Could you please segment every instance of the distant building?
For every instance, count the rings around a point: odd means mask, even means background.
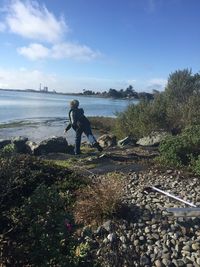
[[[45,86],[44,85],[43,92],[48,92],[48,88],[49,87]]]

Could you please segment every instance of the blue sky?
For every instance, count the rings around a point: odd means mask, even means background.
[[[200,52],[200,0],[64,0],[42,0],[38,1],[14,0],[1,0],[0,7],[0,88],[19,88],[23,89],[30,88],[38,89],[40,83],[44,86],[48,86],[50,90],[55,90],[65,92],[79,92],[85,89],[100,91],[108,90],[109,88],[124,89],[130,84],[138,91],[149,91],[153,89],[164,90],[169,74],[178,69],[191,68],[194,73],[199,72]]]

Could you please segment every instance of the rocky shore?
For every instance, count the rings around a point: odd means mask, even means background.
[[[198,176],[176,170],[170,169],[161,170],[153,166],[151,159],[155,157],[158,153],[155,147],[148,148],[133,145],[133,142],[127,146],[127,139],[123,139],[118,145],[105,150],[104,154],[98,155],[94,153],[85,153],[73,161],[73,170],[87,176],[92,180],[97,178],[99,174],[116,171],[122,176],[125,181],[125,188],[121,188],[124,193],[122,207],[112,219],[105,221],[97,227],[90,226],[86,226],[77,232],[79,242],[89,248],[87,260],[97,261],[101,263],[101,266],[110,267],[137,267],[141,266],[148,267],[154,266],[155,267],[196,267],[200,266],[200,217],[175,217],[171,214],[167,212],[167,208],[173,208],[188,207],[183,203],[175,200],[157,192],[150,188],[154,186],[190,202],[200,208],[200,180]],[[59,137],[44,141],[37,145],[28,143],[28,140],[21,138],[12,141],[20,151],[32,147],[29,153],[36,155],[43,155],[46,159],[65,160],[73,155],[66,155],[66,147],[70,148],[65,140]],[[112,141],[116,145],[116,140],[107,138],[105,141],[103,137],[100,141],[108,145],[113,146]],[[1,145],[11,144],[10,140],[4,140]],[[96,165],[88,170],[88,164],[94,164]],[[145,140],[152,144],[152,136],[151,139]],[[120,147],[124,142],[126,147]],[[65,153],[56,153],[60,151]],[[157,145],[157,137],[155,142]]]
[[[158,186],[164,190],[200,206],[200,181],[198,177],[191,176],[189,177],[182,174],[178,171],[168,170],[162,172],[157,170],[150,170],[137,173],[132,172],[126,175],[122,174],[126,181],[126,187],[124,197],[124,208],[119,219],[106,221],[104,224],[93,230],[89,227],[85,227],[81,233],[80,239],[91,244],[93,257],[98,258],[103,264],[102,266],[124,267],[127,266],[141,266],[170,267],[174,266],[181,267],[185,266],[189,267],[196,266],[200,266],[200,218],[177,218],[166,212],[166,208],[175,207],[184,207],[185,205],[166,196],[146,188],[150,186]]]

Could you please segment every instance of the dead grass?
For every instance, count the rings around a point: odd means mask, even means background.
[[[90,224],[92,225],[96,224],[97,225],[102,223],[104,219],[110,218],[114,216],[117,212],[117,211],[121,206],[122,201],[122,197],[124,193],[124,182],[121,175],[116,173],[112,173],[104,176],[100,176],[93,184],[86,187],[86,188],[82,189],[77,192],[77,199],[74,210],[74,214],[76,223],[82,223],[86,225]]]

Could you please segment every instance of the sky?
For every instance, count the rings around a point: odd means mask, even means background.
[[[46,86],[51,90],[68,93],[81,92],[85,89],[100,92],[111,89],[124,89],[131,85],[138,92],[150,92],[154,89],[163,91],[170,73],[187,68],[196,74],[200,69],[200,0],[39,0],[0,0],[0,88],[7,89],[37,89]]]

